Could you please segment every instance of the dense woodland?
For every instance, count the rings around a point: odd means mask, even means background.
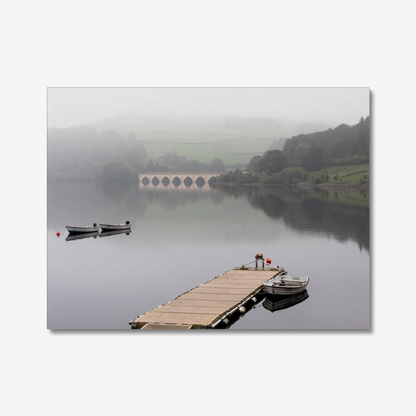
[[[342,124],[335,128],[319,132],[298,135],[286,140],[282,150],[287,157],[291,166],[301,166],[306,170],[315,170],[327,165],[342,165],[354,163],[367,163],[369,159],[370,118],[368,116],[366,119],[362,118],[357,125],[350,126]],[[269,150],[275,149],[274,144],[272,144]]]
[[[364,164],[369,162],[370,138],[370,117],[365,118],[362,117],[357,125],[350,126],[343,124],[333,129],[307,134],[301,134],[285,140],[283,139],[275,140],[267,151],[261,156],[254,156],[248,165],[244,174],[240,169],[221,175],[217,178],[210,181],[211,183],[222,182],[250,183],[260,181],[267,184],[275,183],[290,184],[295,184],[308,178],[308,172],[323,169],[327,166],[339,165]],[[329,177],[324,171],[320,177],[316,178],[315,183],[322,183]]]
[[[142,143],[137,139],[135,133],[129,133],[126,138],[114,130],[109,130],[98,133],[95,129],[88,127],[61,129],[54,128],[48,130],[48,180],[89,180],[122,181],[136,180],[138,172],[145,171],[164,172],[175,171],[184,172],[207,171],[216,172],[225,170],[225,166],[222,160],[217,158],[210,163],[201,163],[196,160],[187,160],[184,156],[180,156],[173,152],[167,152],[158,159],[154,161],[147,158],[146,150]]]
[[[124,137],[112,129],[98,134],[93,128],[84,128],[68,129],[48,129],[48,179],[82,180],[95,180],[103,178],[110,178],[122,180],[128,180],[134,177],[136,171],[140,169],[143,160],[146,156],[146,151],[143,145],[136,139],[134,133]]]

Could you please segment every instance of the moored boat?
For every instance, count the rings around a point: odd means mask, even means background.
[[[300,277],[293,277],[289,276],[286,272],[283,272],[274,277],[263,284],[263,287],[268,294],[277,295],[275,294],[287,295],[299,293],[305,290],[307,285],[309,281],[309,277],[298,278]]]
[[[110,224],[100,223],[99,225],[102,231],[112,231],[125,230],[129,230],[131,229],[131,225],[130,221],[126,221],[126,223],[124,224]]]
[[[67,229],[70,234],[78,234],[85,233],[98,232],[99,230],[99,228],[97,224],[95,223],[91,226],[66,226]]]

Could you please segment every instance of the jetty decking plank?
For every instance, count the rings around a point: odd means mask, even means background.
[[[137,319],[138,322],[154,323],[177,324],[181,324],[208,325],[216,318],[217,314],[198,314],[176,313],[169,313],[150,311],[147,319],[143,320]]]
[[[211,280],[205,284],[212,282],[212,283],[221,282],[231,282],[236,280],[234,279],[239,279],[241,283],[250,282],[261,281],[263,280],[261,276],[256,276],[250,277],[250,278],[240,274],[233,274],[235,275],[230,275],[222,277],[222,276],[216,278]]]
[[[224,309],[224,307],[221,307],[209,305],[200,306],[190,305],[192,306],[186,305],[178,304],[174,301],[173,304],[168,304],[163,307],[163,312],[176,313],[201,314],[220,314]]]
[[[229,287],[209,286],[205,286],[203,287],[199,287],[193,290],[192,292],[196,294],[207,294],[205,295],[214,294],[235,294],[239,295],[246,294],[247,292],[247,288],[243,288]]]
[[[144,330],[151,329],[183,329],[187,330],[192,328],[192,325],[188,325],[172,324],[146,324],[140,329],[146,329]]]
[[[227,289],[225,288],[236,288],[236,284],[230,281],[231,282],[218,282],[208,283],[203,287],[208,288],[214,288],[214,287]],[[262,283],[256,282],[241,282],[237,287],[242,289],[245,288],[251,288],[259,286]]]
[[[217,293],[216,292],[215,297],[212,297],[213,294],[207,293],[187,293],[185,294],[176,299],[178,299],[207,300],[213,300],[211,299],[220,300],[224,300],[230,302],[237,302],[244,297],[240,294],[227,294]]]
[[[176,299],[174,303],[178,305],[189,306],[197,306],[195,307],[204,306],[211,306],[225,308],[229,306],[230,302],[228,301],[222,301],[215,299],[216,300],[208,299],[204,300],[198,299],[200,300],[188,299]]]
[[[226,313],[259,290],[263,283],[278,273],[280,269],[266,270],[232,270],[221,275],[179,296],[175,299],[148,312],[131,322],[138,327],[146,324],[146,328],[169,328],[169,325],[179,324],[184,325],[194,325],[198,327],[204,326],[208,327]]]

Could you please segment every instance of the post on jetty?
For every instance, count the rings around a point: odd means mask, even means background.
[[[256,297],[262,289],[263,283],[285,270],[277,266],[271,266],[271,260],[267,258],[266,263],[262,254],[256,254],[255,261],[250,263],[256,263],[254,267],[247,267],[248,264],[237,267],[216,277],[209,281],[198,286],[179,296],[175,299],[148,312],[129,322],[132,329],[206,329],[217,328],[237,315],[244,314],[247,308],[252,306],[258,301]],[[261,260],[261,266],[258,265]]]

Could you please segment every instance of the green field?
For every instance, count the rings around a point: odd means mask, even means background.
[[[369,163],[365,164],[356,165],[334,166],[329,166],[317,171],[309,172],[310,176],[319,176],[322,171],[326,170],[329,176],[330,182],[345,183],[343,184],[354,183],[360,183],[361,179],[367,183],[370,181],[370,167]],[[338,174],[338,182],[333,178]]]
[[[227,165],[232,165],[238,163],[248,163],[254,155],[262,155],[269,147],[273,141],[258,141],[253,143],[252,141],[245,141],[241,139],[235,142],[203,143],[190,143],[168,142],[153,142],[143,143],[149,159],[156,160],[166,152],[176,152],[179,156],[184,156],[189,160],[193,159],[197,160],[201,163],[209,163],[216,158],[220,158]]]
[[[225,164],[232,165],[238,163],[248,163],[249,161],[244,156],[236,155],[232,155],[222,149],[212,145],[194,143],[196,144],[166,143],[146,143],[144,146],[146,150],[148,159],[157,160],[166,152],[175,152],[181,156],[185,156],[187,160],[196,160],[201,163],[211,163],[216,158],[220,158]]]
[[[185,126],[156,126],[158,127],[118,129],[120,133],[126,135],[134,131],[137,139],[141,141],[145,148],[149,159],[156,160],[166,152],[176,152],[179,156],[184,156],[189,160],[194,159],[202,163],[209,163],[216,158],[220,158],[227,165],[241,164],[248,163],[253,156],[263,154],[276,139],[280,138],[280,134],[276,131],[270,130],[241,130],[209,127]]]
[[[95,123],[93,127],[99,132],[113,129],[125,137],[133,133],[146,149],[148,159],[157,160],[166,152],[175,152],[180,156],[185,156],[187,160],[196,160],[201,163],[211,163],[215,158],[219,158],[227,165],[248,164],[254,155],[261,155],[268,150],[273,141],[285,137],[290,137],[295,132],[285,129],[279,130],[271,128],[249,128],[225,127],[220,121],[216,124],[204,122],[200,124],[196,122],[179,122],[149,120],[145,123],[132,119],[124,119],[112,118]]]

